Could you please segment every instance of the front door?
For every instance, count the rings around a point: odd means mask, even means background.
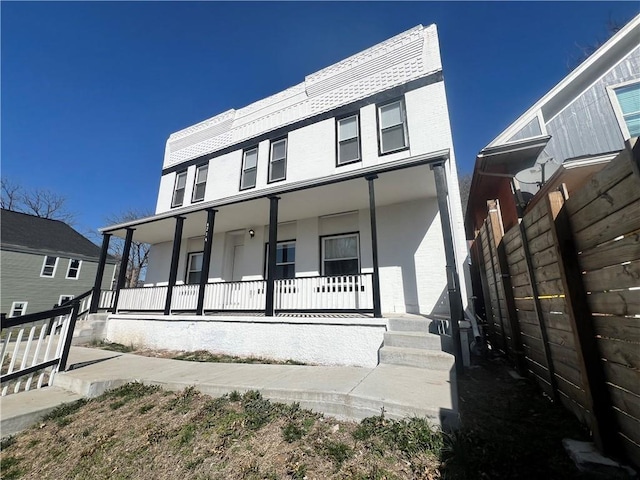
[[[244,245],[235,245],[234,247],[233,256],[232,281],[241,281],[243,276],[242,271],[242,266]]]

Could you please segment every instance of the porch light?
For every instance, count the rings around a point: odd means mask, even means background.
[[[249,229],[249,233],[251,239],[252,238],[255,236],[255,232],[254,229]]]

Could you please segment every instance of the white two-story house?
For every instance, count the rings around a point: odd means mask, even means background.
[[[133,320],[162,322],[174,329],[187,322],[225,323],[211,338],[260,336],[266,341],[284,319],[298,327],[331,324],[373,325],[384,331],[384,319],[400,315],[449,315],[451,301],[459,318],[467,297],[465,283],[456,278],[467,256],[453,147],[436,26],[419,26],[308,76],[295,86],[239,109],[227,111],[171,135],[167,140],[155,216],[101,229],[107,244],[111,235],[152,244],[144,288],[118,289],[109,331],[113,338],[125,339],[170,347],[159,339],[182,334],[150,326],[138,329]],[[364,340],[365,334],[328,333],[347,342],[344,348]],[[227,350],[237,353],[266,353],[255,345],[247,350],[230,341]],[[185,348],[195,348],[194,338],[208,337],[202,330],[194,330]],[[376,352],[382,337],[378,334],[370,342]],[[267,326],[264,330],[248,331],[257,322]],[[290,335],[306,337],[304,328]],[[296,355],[266,351],[273,356]]]

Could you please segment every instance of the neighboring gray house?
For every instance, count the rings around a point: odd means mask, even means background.
[[[517,223],[515,205],[511,193],[511,176],[522,191],[533,195],[544,185],[557,185],[565,183],[569,191],[579,187],[592,174],[616,156],[625,146],[625,141],[640,135],[640,14],[632,19],[621,29],[480,151],[477,156],[466,215],[467,236],[471,239],[486,217],[486,199],[499,199],[505,230]]]
[[[0,259],[2,267],[0,275],[0,311],[8,316],[17,316],[47,310],[67,299],[80,295],[93,287],[100,253],[100,248],[62,221],[52,220],[13,211],[2,209],[1,215],[0,250]],[[110,288],[115,269],[116,259],[108,257],[102,288],[106,289]]]

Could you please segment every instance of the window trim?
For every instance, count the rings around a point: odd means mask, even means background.
[[[66,279],[78,280],[80,276],[80,273],[83,261],[79,259],[69,258],[68,266],[65,278]],[[71,265],[74,260],[78,261],[79,263],[78,262],[77,272],[75,277],[70,277],[69,274],[71,269]]]
[[[190,268],[190,261],[192,256],[194,255],[201,254],[203,257],[203,262],[204,260],[204,251],[195,251],[191,252],[187,252],[187,259],[185,269],[184,285],[197,285],[200,283],[189,283],[189,273],[191,273]],[[200,271],[201,275],[202,273],[202,268]]]
[[[209,162],[196,166],[193,186],[192,193],[191,203],[195,203],[204,201],[206,193],[206,187],[208,178],[208,174]],[[198,183],[198,171],[203,168],[207,168],[207,173],[203,182]],[[204,184],[205,188],[203,193],[202,198],[196,199],[195,197],[198,185]]]
[[[335,118],[335,128],[336,140],[335,144],[336,148],[336,167],[339,167],[355,163],[362,162],[361,133],[360,113],[358,110],[357,112],[344,115]],[[339,127],[340,121],[351,118],[356,116],[357,126],[358,154],[358,158],[354,160],[350,160],[345,162],[340,162],[340,148]]]
[[[16,305],[18,304],[22,304],[23,305],[21,313],[19,316],[23,316],[26,314],[27,308],[29,302],[27,301],[13,301],[11,307],[9,317],[14,317]]]
[[[270,141],[269,162],[267,184],[275,183],[277,182],[286,180],[287,167],[288,153],[288,135],[283,137],[277,138]],[[282,141],[286,142],[285,143],[284,168],[284,175],[282,178],[274,179],[271,178],[273,159],[273,148],[275,144]]]
[[[174,187],[172,193],[171,208],[175,208],[180,207],[184,205],[184,201],[186,190],[187,170],[183,170],[176,173],[174,183]],[[179,178],[181,175],[185,175],[185,182],[184,191],[183,195],[182,200],[179,204],[175,202],[178,183]]]
[[[58,305],[62,305],[63,302],[63,298],[67,298],[68,299],[64,301],[66,301],[74,299],[76,297],[73,295],[63,295],[65,294],[59,296],[59,298]]]
[[[626,123],[623,112],[617,97],[615,90],[636,84],[640,87],[640,79],[634,79],[619,83],[606,86],[606,88],[616,119],[624,140],[629,140],[631,137],[630,132]]]
[[[378,140],[378,155],[383,156],[408,150],[410,143],[408,127],[408,122],[405,98],[403,96],[385,102],[376,104],[377,142]],[[403,129],[405,137],[405,146],[403,147],[385,152],[382,151],[382,132],[380,118],[380,108],[393,104],[394,103],[400,103],[403,122]]]
[[[42,266],[41,270],[40,277],[47,278],[55,278],[60,257],[56,257],[49,255],[45,255]],[[53,271],[51,275],[46,275],[44,274],[44,270],[47,265],[46,262],[47,262],[47,258],[55,258],[55,262],[53,266]]]
[[[267,279],[268,260],[268,256],[269,242],[265,242],[264,254],[263,271],[263,279]],[[294,237],[294,239],[281,240],[276,242],[276,246],[283,244],[292,243],[297,247],[297,241]],[[294,259],[293,265],[294,265],[294,278],[296,278],[296,273],[295,267],[296,263]],[[291,264],[291,261],[286,263],[281,263],[281,265],[286,264]],[[278,264],[276,258],[276,267]]]
[[[259,146],[255,145],[254,147],[247,148],[242,150],[241,169],[240,182],[239,187],[239,191],[249,190],[256,187],[257,181],[257,175],[259,156]],[[251,168],[255,168],[256,172],[256,175],[253,186],[249,186],[243,187],[243,179],[245,174],[246,168],[245,169],[246,154],[252,150],[256,150],[256,166]]]
[[[324,257],[325,249],[325,240],[331,238],[354,236],[356,236],[357,240],[358,254],[357,253],[358,267],[358,271],[357,275],[361,274],[362,269],[361,260],[360,231],[350,231],[352,232],[347,232],[336,234],[325,235],[319,236],[320,246],[319,251],[320,249],[320,276],[326,277],[327,276],[341,276],[339,275],[325,275],[325,261]]]

